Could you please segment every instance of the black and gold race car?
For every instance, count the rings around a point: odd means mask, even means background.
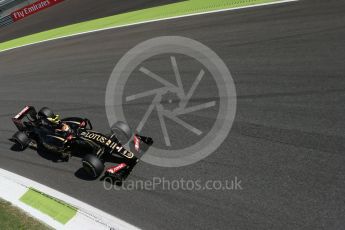
[[[40,148],[55,154],[63,161],[68,161],[70,157],[75,155],[82,156],[82,163],[84,171],[91,177],[98,178],[105,171],[104,175],[114,181],[121,181],[126,178],[138,161],[140,156],[153,144],[152,138],[133,134],[126,123],[119,121],[112,126],[110,134],[104,134],[94,131],[91,123],[89,119],[76,117],[72,117],[61,119],[59,115],[55,115],[52,110],[46,107],[43,108],[37,113],[34,107],[30,106],[26,106],[23,110],[11,119],[19,130],[10,138],[20,150],[24,150],[29,147],[36,149]],[[115,165],[105,170],[105,162],[114,155],[120,157],[121,163]],[[133,149],[124,146],[133,146]]]

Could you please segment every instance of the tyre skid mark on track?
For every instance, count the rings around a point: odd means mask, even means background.
[[[310,32],[298,33],[286,36],[278,36],[270,39],[266,39],[247,42],[243,43],[239,43],[228,45],[228,47],[238,47],[252,45],[262,44],[276,42],[285,40],[293,38],[297,38],[300,37],[313,35],[321,33],[325,33],[329,32],[340,31],[344,30],[345,26],[337,26],[339,27],[328,28],[320,30],[315,30]],[[0,52],[1,54],[1,50]]]
[[[286,129],[271,127],[266,126],[247,122],[235,122],[233,128],[233,132],[238,133],[244,136],[251,137],[259,139],[263,139],[273,143],[277,143],[284,144],[301,148],[309,149],[324,152],[340,155],[343,155],[343,151],[345,148],[345,137],[328,135],[310,132],[306,132],[298,130]]]
[[[40,168],[43,168],[48,169],[54,171],[62,172],[70,174],[72,173],[72,174],[76,172],[72,170],[68,170],[52,166],[52,165],[43,164],[30,161],[19,158],[14,157],[5,155],[2,154],[1,157],[8,159],[15,162],[20,162],[31,165],[36,166]]]
[[[296,97],[314,95],[323,95],[337,93],[345,93],[345,89],[330,89],[328,90],[313,90],[296,92],[274,93],[260,94],[248,95],[244,95],[238,96],[238,99],[266,99],[280,97]]]

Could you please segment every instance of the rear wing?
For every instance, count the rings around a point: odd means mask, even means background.
[[[28,114],[29,115],[29,119],[31,118],[33,120],[37,120],[37,113],[34,107],[30,106],[26,106],[25,108],[20,111],[17,115],[12,118],[12,120],[20,132],[24,130],[24,125],[22,121],[25,116],[26,118]]]

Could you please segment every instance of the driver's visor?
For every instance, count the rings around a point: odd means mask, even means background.
[[[55,115],[55,117],[49,118],[47,118],[49,121],[55,124],[59,124],[60,122],[60,116],[59,115]]]

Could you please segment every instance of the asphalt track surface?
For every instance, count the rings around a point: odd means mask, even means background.
[[[0,108],[1,140],[0,167],[30,178],[82,200],[142,228],[153,229],[344,229],[345,197],[344,117],[345,83],[344,79],[345,65],[345,3],[341,1],[320,1],[315,0],[207,15],[124,28],[65,39],[5,52],[0,54]],[[180,168],[162,168],[143,163],[139,164],[128,179],[151,179],[157,176],[172,180],[181,178],[206,180],[210,179],[225,180],[237,177],[242,180],[243,190],[231,191],[164,191],[160,188],[153,191],[106,191],[100,182],[83,180],[76,177],[75,172],[80,166],[80,159],[74,158],[68,163],[54,163],[30,150],[23,152],[10,151],[11,145],[7,139],[16,131],[9,118],[27,103],[38,107],[48,105],[65,116],[79,114],[90,118],[98,129],[105,132],[108,128],[104,105],[105,90],[108,79],[115,64],[130,48],[147,39],[163,35],[179,35],[195,39],[214,49],[230,68],[237,88],[238,102],[236,119],[230,134],[222,146],[209,157],[193,165]],[[157,62],[158,68],[164,64]]]
[[[20,37],[60,27],[81,22],[105,17],[128,12],[149,8],[181,1],[182,0],[147,0],[143,1],[139,0],[133,0],[129,1],[123,0],[102,0],[98,1],[90,0],[67,0],[65,1],[38,13],[30,16],[23,20],[18,21],[14,24],[0,28],[0,42],[3,42]]]

